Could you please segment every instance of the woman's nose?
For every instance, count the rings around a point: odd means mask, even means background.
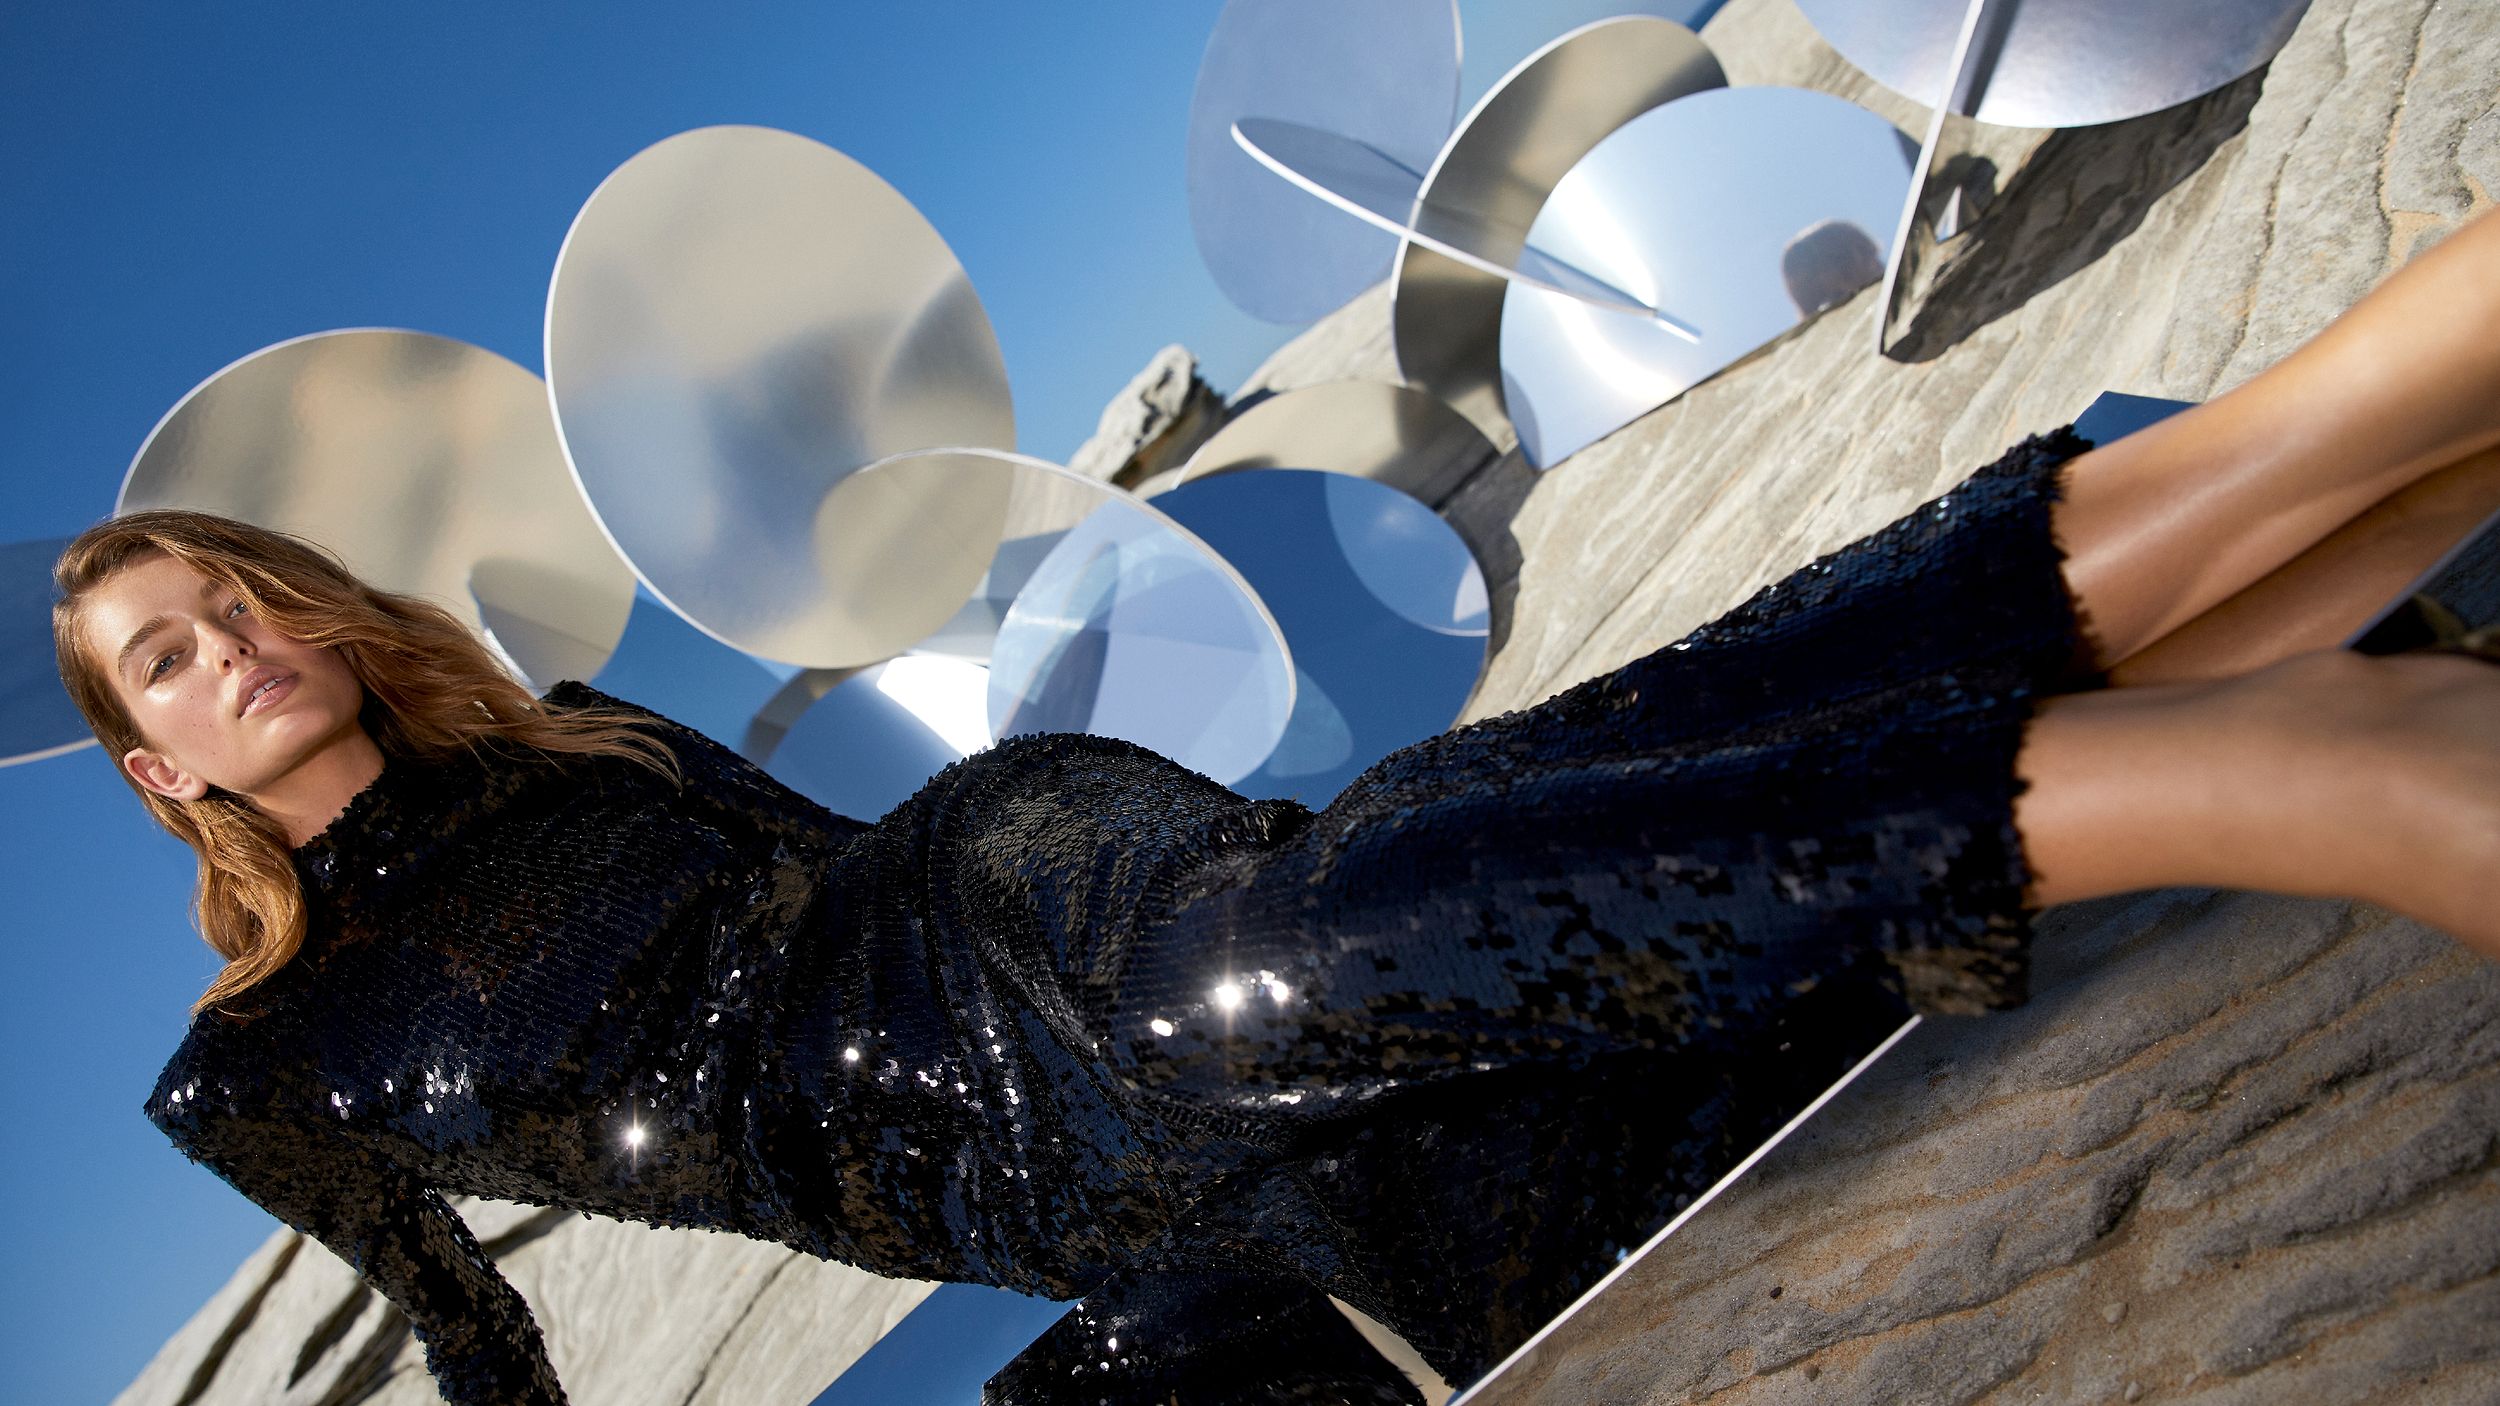
[[[254,648],[248,638],[222,625],[210,625],[207,649],[223,668],[234,668],[254,654]]]

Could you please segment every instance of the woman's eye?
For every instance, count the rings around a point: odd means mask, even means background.
[[[226,613],[227,618],[233,618],[246,612],[246,603],[239,599],[230,605]]]
[[[174,658],[172,652],[156,658],[150,665],[147,672],[147,678],[151,683],[161,677]]]

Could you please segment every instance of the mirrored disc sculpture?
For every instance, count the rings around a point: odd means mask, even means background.
[[[1002,504],[977,495],[1005,481],[956,484],[959,494],[883,506],[950,526],[921,540],[927,556],[897,557],[881,541],[883,527],[824,510],[843,475],[881,457],[947,443],[1008,449],[1015,437],[1005,369],[990,322],[950,249],[912,204],[869,169],[830,147],[784,131],[735,125],[683,132],[642,151],[605,179],[576,217],[550,284],[546,323],[548,377],[570,461],[600,521],[653,594],[710,635],[752,654],[804,666],[861,665],[895,655],[926,631],[914,607],[945,582],[986,565]]]
[[[1470,105],[1497,84],[1500,78],[1559,36],[1603,20],[1634,16],[1666,19],[1698,31],[1726,0],[1539,0],[1533,5],[1469,6],[1463,34],[1462,96]]]
[[[2139,431],[2192,407],[2196,402],[2142,396],[2111,391],[2098,395],[2072,423],[2073,432],[2096,445],[2105,445]]]
[[[1607,136],[1561,179],[1530,231],[1531,243],[1706,330],[1698,344],[1675,336],[1656,322],[1513,283],[1506,290],[1500,345],[1505,404],[1529,462],[1546,467],[1676,396],[1785,331],[1881,279],[1890,232],[1906,197],[1915,148],[1891,123],[1843,99],[1801,89],[1763,86],[1705,90],[1653,109]]]
[[[1045,461],[989,449],[940,449],[895,456],[848,476],[827,498],[824,512],[881,526],[884,551],[896,562],[939,556],[951,567],[943,585],[924,576],[923,614],[932,620],[924,651],[988,663],[986,717],[992,738],[1039,732],[1087,732],[1135,741],[1227,784],[1253,771],[1275,746],[1294,707],[1293,662],[1285,640],[1260,598],[1227,561],[1157,508],[1122,490]],[[959,571],[965,528],[952,516],[917,511],[930,498],[999,505],[998,517],[977,537],[979,561]]]
[[[1984,122],[2027,127],[2083,126],[2141,116],[2210,92],[2266,63],[2289,40],[2309,0],[1986,0],[1972,39],[1972,65],[1982,75],[1966,114]],[[1956,77],[1955,48],[1975,0],[1798,0],[1798,7],[1834,50],[1881,84],[1931,109],[1944,100]]]
[[[1876,351],[1880,356],[1890,349],[1894,330],[1902,324],[1904,276],[1914,253],[1948,237],[1947,226],[1960,227],[1960,202],[1948,196],[1948,206],[1931,225],[1924,195],[1944,145],[1948,123],[1976,108],[1987,78],[1991,43],[2002,36],[2008,9],[1989,0],[1967,0],[1947,54],[1885,263],[1882,285],[1876,304]]]
[[[790,680],[759,712],[749,731],[749,755],[781,781],[838,813],[872,821],[911,796],[944,766],[987,745],[988,671],[981,665],[942,656],[908,655],[860,669],[804,671]]]
[[[818,1395],[803,1403],[793,1399],[789,1406],[906,1406],[910,1403],[972,1403],[980,1400],[983,1385],[1068,1311],[1070,1305],[976,1283],[938,1282],[910,1311]]]
[[[1454,0],[1230,0],[1214,25],[1196,78],[1187,133],[1186,179],[1193,232],[1206,266],[1228,299],[1257,318],[1289,325],[1314,320],[1381,279],[1395,250],[1395,239],[1333,211],[1273,176],[1235,143],[1233,129],[1243,119],[1282,121],[1351,141],[1416,174],[1426,170],[1449,132],[1456,112],[1459,61],[1458,21]]]
[[[2235,80],[2269,60],[2296,28],[2308,0],[2217,0],[2211,4],[2175,5],[2149,0],[1880,0],[1808,0],[1802,7],[1833,46],[1874,77],[1931,109],[1887,264],[1876,316],[1876,351],[1885,355],[1912,320],[1913,286],[1932,262],[1929,251],[1967,227],[1993,193],[1954,177],[1953,169],[1987,170],[1970,147],[2000,144],[1974,123],[2033,128],[2086,126],[2141,116],[2191,100]]]
[[[1637,299],[1527,245],[1510,240],[1473,210],[1420,204],[1424,174],[1360,141],[1300,124],[1265,118],[1243,118],[1232,128],[1236,144],[1278,177],[1333,207],[1400,239],[1415,241],[1494,276],[1526,283],[1616,310],[1647,314],[1655,311]],[[1507,258],[1494,258],[1478,251],[1479,247],[1515,244]]]
[[[1154,500],[1238,568],[1273,613],[1293,652],[1297,691],[1290,721],[1271,752],[1251,774],[1228,784],[1252,797],[1289,797],[1319,807],[1381,756],[1447,728],[1463,707],[1484,665],[1490,636],[1485,579],[1462,539],[1429,508],[1386,484],[1350,475],[1293,468],[1245,468],[1193,480]]]
[[[52,757],[95,742],[61,682],[51,630],[52,568],[69,539],[39,539],[0,545],[0,651],[0,747],[0,767]]]
[[[1690,93],[1726,85],[1723,71],[1705,43],[1684,26],[1661,18],[1627,16],[1599,20],[1556,37],[1505,73],[1471,108],[1424,176],[1417,197],[1419,229],[1456,236],[1464,227],[1471,258],[1459,258],[1421,242],[1402,244],[1394,264],[1391,315],[1393,347],[1401,376],[1480,420],[1499,411],[1498,335],[1505,280],[1500,272],[1526,245],[1527,229],[1561,177],[1599,141],[1635,115]],[[1474,218],[1463,227],[1453,216],[1462,212]]]
[[[266,347],[220,371],[187,394],[155,425],[126,473],[115,512],[166,506],[202,510],[305,536],[338,554],[356,574],[385,589],[419,594],[449,609],[484,636],[535,687],[595,674],[619,641],[633,600],[633,576],[593,519],[568,471],[539,378],[505,358],[466,343],[421,332],[367,329],[319,333]]]
[[[1213,435],[1173,475],[1176,484],[1241,469],[1278,468],[1315,469],[1373,479],[1427,505],[1441,502],[1467,475],[1496,457],[1496,447],[1465,417],[1437,397],[1414,388],[1366,381],[1337,381],[1287,391],[1255,404]]]

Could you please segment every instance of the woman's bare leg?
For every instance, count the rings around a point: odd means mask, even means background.
[[[2410,655],[2376,658],[2329,650],[2300,655],[2239,679],[2109,690],[2048,699],[2026,732],[2017,770],[2028,786],[2014,813],[2034,882],[2030,898],[2044,904],[2150,887],[2193,884],[2370,900],[2430,923],[2489,956],[2500,958],[2500,666],[2452,656]]]
[[[2500,441],[2500,220],[2485,215],[2401,269],[2313,340],[2229,394],[2074,459],[2052,525],[2067,554],[2066,577],[2095,634],[2102,667],[2115,665],[2248,589],[2437,469],[2499,445]]]
[[[2176,883],[2372,900],[2430,923],[2500,958],[2500,668],[2455,657],[2362,658],[2332,648],[2492,510],[2500,469],[2500,239],[2500,220],[2485,216],[2397,273],[2310,343],[2234,392],[2074,460],[2051,526],[2067,552],[2066,579],[2095,634],[2100,663],[2123,688],[2046,700],[2024,735],[2015,819],[2041,904]]]
[[[2382,610],[2446,552],[2500,510],[2500,447],[2442,467],[2377,505],[2269,575],[2118,662],[2109,671],[2110,682],[2122,686],[2214,680],[2247,673],[2301,652],[2338,646]]]

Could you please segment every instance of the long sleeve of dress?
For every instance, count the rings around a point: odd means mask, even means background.
[[[494,1267],[465,1223],[440,1194],[375,1152],[326,1127],[220,1108],[214,1091],[194,1085],[157,1093],[147,1113],[185,1155],[207,1167],[284,1223],[322,1243],[405,1313],[424,1348],[429,1369],[450,1406],[562,1406],[566,1401],[528,1305]]]
[[[1421,1406],[1422,1396],[1320,1292],[1302,1283],[1219,1272],[1140,1272],[1117,1277],[1075,1305],[983,1387],[983,1406],[1115,1406],[1176,1400],[1191,1406],[1285,1406],[1288,1402],[1330,1406]]]

